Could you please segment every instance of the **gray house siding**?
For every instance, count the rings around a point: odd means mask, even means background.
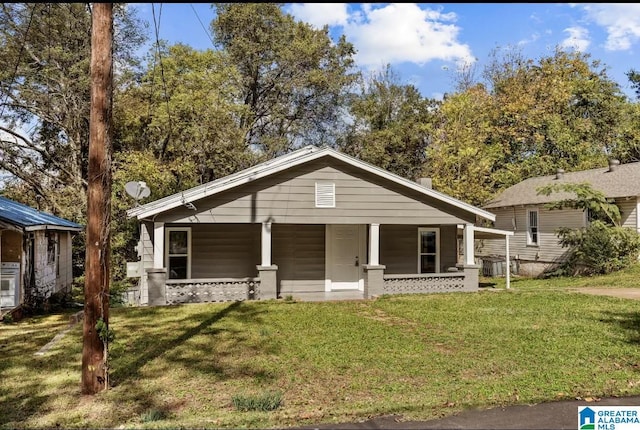
[[[461,209],[415,191],[405,188],[372,174],[336,160],[319,159],[209,197],[198,201],[195,211],[181,207],[158,215],[154,221],[172,223],[249,223],[269,221],[282,224],[368,224],[372,223],[389,224],[454,224],[474,221],[473,216]],[[335,208],[315,208],[315,182],[327,182],[335,184]]]
[[[191,226],[192,247],[191,260],[191,278],[233,278],[254,277],[258,276],[257,266],[260,262],[260,244],[261,226],[257,224],[211,224],[207,225],[195,224]]]
[[[272,260],[274,264],[278,266],[277,280],[281,294],[316,291],[324,291],[325,287],[325,225],[308,225],[272,224],[272,247],[273,253]]]
[[[385,273],[390,275],[401,274],[408,274],[417,273],[418,269],[418,231],[419,227],[435,227],[440,229],[440,272],[445,272],[448,267],[454,267],[457,262],[457,228],[455,225],[451,226],[415,225],[380,225],[380,264],[386,266]]]
[[[621,212],[621,226],[631,228],[637,230],[639,226],[638,225],[638,198],[632,197],[627,199],[625,198],[616,199],[616,203],[619,207]]]
[[[582,211],[569,209],[565,210],[550,210],[537,206],[525,206],[496,209],[492,210],[496,215],[495,228],[510,231],[514,231],[514,235],[510,238],[510,255],[515,259],[520,260],[544,262],[549,263],[558,261],[562,259],[567,250],[559,245],[556,230],[561,227],[577,228],[585,226],[585,216]],[[505,252],[504,245],[505,241],[501,239],[494,239],[490,240],[482,240],[478,250],[478,256],[497,256],[504,257]],[[538,245],[527,245],[527,211],[531,209],[538,209]]]

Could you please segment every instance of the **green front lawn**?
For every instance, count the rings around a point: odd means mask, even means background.
[[[466,408],[537,402],[559,399],[633,395],[640,395],[640,305],[638,301],[580,294],[563,289],[553,290],[515,287],[511,290],[386,297],[377,300],[329,303],[307,303],[275,301],[112,309],[111,324],[117,338],[111,349],[111,376],[114,388],[93,397],[79,395],[82,332],[80,323],[43,357],[33,354],[67,325],[68,315],[53,315],[0,326],[0,427],[203,427],[264,428],[362,420],[376,415],[401,414],[407,419],[428,419],[448,415]],[[237,411],[232,404],[233,396],[257,396],[281,392],[283,405],[271,412]]]

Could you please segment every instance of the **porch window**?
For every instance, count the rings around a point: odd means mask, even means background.
[[[187,279],[191,277],[191,228],[187,227],[174,227],[165,229],[166,235],[165,239],[166,245],[166,249],[165,260],[169,279]]]
[[[539,245],[538,218],[538,209],[531,209],[527,211],[527,245],[537,246]]]
[[[419,228],[418,249],[418,273],[435,273],[439,271],[439,228]]]

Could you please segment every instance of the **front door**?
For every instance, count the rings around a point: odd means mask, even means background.
[[[362,247],[361,244],[363,239],[360,225],[328,225],[329,232],[328,239],[329,243],[328,274],[330,282],[330,290],[360,289],[361,285],[361,263],[363,263]]]

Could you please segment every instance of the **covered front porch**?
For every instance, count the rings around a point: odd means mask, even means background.
[[[464,225],[462,239],[464,254],[460,256],[457,225],[437,224],[288,224],[266,222],[259,224],[187,224],[153,223],[153,257],[143,274],[142,302],[151,305],[238,300],[260,300],[282,298],[302,300],[342,300],[365,299],[387,294],[426,293],[462,291],[478,291],[478,266],[474,265],[473,245],[474,225]]]

